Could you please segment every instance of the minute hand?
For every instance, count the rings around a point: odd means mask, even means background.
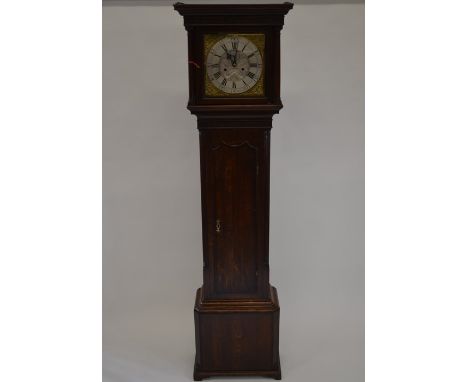
[[[236,67],[237,63],[237,54],[238,52],[237,45],[235,46],[234,59],[234,64]]]

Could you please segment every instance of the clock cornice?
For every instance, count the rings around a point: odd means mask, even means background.
[[[222,25],[224,26],[229,25],[267,25],[282,26],[284,23],[284,17],[293,7],[293,3],[287,2],[276,4],[187,4],[179,2],[174,4],[174,9],[184,16],[184,24],[186,28],[202,25],[209,25],[213,26]]]

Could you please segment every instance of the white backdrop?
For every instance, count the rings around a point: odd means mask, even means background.
[[[195,118],[185,109],[188,95],[186,34],[182,18],[169,6],[106,6],[103,10],[103,238],[103,363],[105,382],[187,381],[191,379],[195,351],[194,346],[193,306],[196,288],[202,284],[202,256],[198,137]],[[278,289],[281,308],[280,352],[284,381],[364,382],[364,4],[337,5],[297,5],[286,17],[282,37],[282,97],[284,108],[273,120],[271,159],[271,180],[270,281]]]

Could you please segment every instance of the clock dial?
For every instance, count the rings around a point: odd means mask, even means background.
[[[229,35],[219,40],[213,45],[208,53],[206,60],[206,67],[208,80],[218,89],[227,94],[240,94],[246,92],[250,89],[260,80],[263,69],[262,55],[256,44],[244,36]]]

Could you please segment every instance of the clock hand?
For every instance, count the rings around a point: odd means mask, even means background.
[[[222,47],[226,54],[228,60],[230,60],[232,64],[232,58],[232,57],[229,52],[225,46],[226,45],[222,45]]]
[[[238,46],[239,45],[235,44],[234,62],[233,65],[236,66],[237,66],[237,60]]]
[[[222,47],[226,53],[227,59],[230,61],[231,65],[235,67],[236,65],[236,59],[234,55],[230,54],[226,46],[223,43]]]

